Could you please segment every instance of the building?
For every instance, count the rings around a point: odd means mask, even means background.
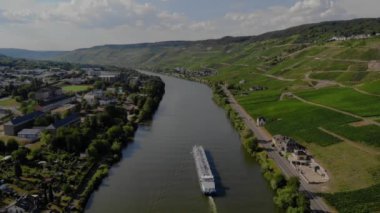
[[[124,89],[121,87],[115,87],[117,88],[113,87],[109,87],[111,88],[107,88],[106,91],[108,93],[114,94],[118,94],[120,95],[125,94]]]
[[[105,93],[101,90],[94,90],[90,92],[85,95],[84,98],[86,100],[89,105],[93,105],[97,104],[99,99],[103,98],[104,94]]]
[[[40,129],[24,129],[19,132],[18,133],[18,137],[27,139],[31,141],[34,141],[40,138],[40,135],[42,130]]]
[[[66,127],[72,125],[73,125],[80,122],[80,116],[77,114],[75,113],[63,119],[57,121],[47,127],[46,130],[51,132],[55,132],[58,128],[62,127]]]
[[[105,106],[110,105],[117,104],[118,100],[117,102],[117,99],[112,98],[114,99],[108,98],[104,98],[99,100],[99,105],[101,106]]]
[[[120,73],[116,72],[101,72],[101,74],[99,76],[100,79],[106,82],[112,83],[116,81],[117,81],[120,76]]]
[[[272,142],[277,149],[283,154],[289,153],[293,153],[295,149],[305,149],[300,145],[293,139],[289,137],[280,135],[276,135],[272,138]]]
[[[288,158],[289,161],[294,165],[302,165],[307,166],[311,163],[310,162],[311,157],[307,154],[305,150],[301,149],[295,149]]]
[[[257,120],[257,125],[260,126],[265,126],[266,124],[266,118],[261,116],[262,117],[258,117]]]
[[[37,91],[35,95],[35,99],[40,102],[44,102],[45,103],[50,102],[63,98],[64,96],[62,89],[63,88],[55,87],[47,87],[49,88],[44,88]]]
[[[44,115],[44,113],[40,111],[37,111],[20,117],[16,117],[16,118],[4,124],[4,131],[5,135],[12,136],[16,136],[18,132],[25,128],[32,126],[35,119],[39,117]]]

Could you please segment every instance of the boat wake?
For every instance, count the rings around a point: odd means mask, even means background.
[[[209,202],[211,213],[217,213],[217,210],[216,205],[212,196],[210,196],[208,197],[209,201]]]

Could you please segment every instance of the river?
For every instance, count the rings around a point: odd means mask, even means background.
[[[273,203],[273,194],[260,171],[260,166],[246,154],[241,145],[238,135],[229,122],[223,109],[219,108],[212,100],[212,91],[206,85],[166,76],[160,76],[166,84],[166,93],[150,125],[139,126],[134,139],[123,152],[123,159],[111,168],[110,175],[103,182],[97,191],[93,193],[86,207],[86,212],[103,213],[123,213],[127,212],[138,213],[152,212],[156,213],[185,212],[197,213],[208,212],[240,212],[277,212]],[[217,180],[218,196],[211,198],[206,197],[201,194],[194,162],[191,152],[192,146],[196,144],[201,145],[206,149],[211,166]]]

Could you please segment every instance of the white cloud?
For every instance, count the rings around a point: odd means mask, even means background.
[[[289,7],[272,7],[268,9],[252,12],[254,13],[227,13],[224,18],[232,24],[230,25],[237,24],[241,27],[237,29],[238,34],[255,34],[270,30],[274,30],[307,23],[314,22],[352,18],[345,10],[338,6],[334,0],[298,0],[295,4]]]
[[[226,15],[197,17],[196,11],[176,11],[174,6],[169,6],[175,1],[167,0],[149,1],[152,3],[143,3],[139,0],[63,0],[50,2],[38,0],[14,0],[10,1],[0,1],[0,47],[14,47],[36,49],[71,49],[109,43],[126,43],[147,42],[165,40],[175,40],[215,38],[230,35],[252,35],[302,24],[329,20],[346,19],[358,17],[371,17],[380,15],[378,11],[380,4],[379,0],[295,0],[294,4],[285,6],[277,4],[267,8],[258,9],[252,8],[252,12],[247,12],[250,8],[245,8],[244,12],[235,8],[224,8]],[[247,0],[245,4],[250,5],[249,1],[262,1],[260,0]],[[243,4],[242,1],[236,1],[236,4]],[[223,7],[223,5],[215,5],[215,7]],[[164,7],[162,2],[167,2]],[[236,11],[227,12],[235,9]]]

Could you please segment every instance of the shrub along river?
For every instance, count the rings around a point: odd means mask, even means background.
[[[122,160],[111,169],[109,177],[105,179],[99,188],[90,198],[86,208],[86,212],[111,212],[115,213],[134,212],[138,213],[151,212],[157,213],[182,212],[277,212],[273,202],[273,194],[260,171],[260,166],[253,159],[248,156],[242,147],[238,133],[234,130],[226,116],[224,110],[218,107],[212,100],[212,90],[205,85],[193,82],[160,75],[166,85],[166,93],[151,123],[147,125],[141,125],[136,133],[134,142],[129,144],[124,151]],[[216,179],[218,195],[212,199],[202,195],[200,189],[194,161],[190,152],[194,144],[202,145],[206,149],[209,160]]]

